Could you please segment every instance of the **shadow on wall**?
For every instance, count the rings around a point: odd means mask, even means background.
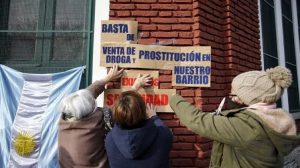
[[[299,168],[300,166],[300,146],[296,148],[289,154],[289,155],[285,157],[284,162],[284,168]]]

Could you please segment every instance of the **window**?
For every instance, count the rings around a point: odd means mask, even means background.
[[[299,37],[294,36],[294,25],[297,21],[293,17],[293,13],[295,9],[299,19],[300,14],[298,10],[297,12],[297,7],[293,7],[292,0],[282,0],[278,1],[272,0],[260,0],[261,25],[262,47],[263,55],[264,69],[270,68],[278,65],[287,67],[291,70],[293,77],[293,83],[289,88],[287,92],[287,96],[282,98],[282,104],[283,108],[288,109],[292,113],[296,113],[300,112],[299,87],[299,81],[298,83],[299,74],[298,70],[300,65],[297,60],[296,54],[297,44],[299,45]],[[297,5],[299,9],[299,0],[297,0]],[[299,29],[299,21],[296,28]],[[299,116],[298,114],[293,116]]]
[[[0,63],[24,72],[39,73],[51,73],[65,70],[82,65],[86,65],[87,69],[83,77],[82,86],[88,84],[89,80],[89,67],[92,48],[93,28],[92,18],[93,14],[93,0],[6,0],[0,0]]]
[[[262,33],[263,39],[262,37],[263,44],[262,42],[263,46],[264,67],[267,68],[278,66],[278,59],[276,35],[275,22],[274,4],[273,0],[270,0],[266,1],[261,1],[261,14],[262,20],[261,18],[262,29]],[[280,99],[277,103],[277,105],[281,107],[282,106],[281,101]]]

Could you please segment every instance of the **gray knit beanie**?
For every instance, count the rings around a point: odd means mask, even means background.
[[[282,94],[283,89],[289,87],[292,82],[292,75],[289,69],[284,67],[276,66],[278,67],[268,69],[265,71],[251,71],[240,74],[233,79],[232,84],[232,88],[231,93],[236,95],[244,104],[249,105],[254,104],[259,102],[270,103],[274,103],[279,99]]]

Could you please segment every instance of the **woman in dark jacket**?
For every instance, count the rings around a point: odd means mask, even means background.
[[[172,143],[172,135],[168,127],[166,127],[156,114],[156,108],[148,103],[147,107],[141,96],[135,91],[126,91],[121,94],[118,101],[115,105],[113,111],[113,117],[115,124],[112,130],[107,134],[105,145],[109,161],[111,168],[169,168],[169,155]],[[135,82],[133,88],[137,90],[142,85],[147,84],[146,76],[138,78]]]
[[[118,67],[114,66],[104,78],[95,82],[87,88],[76,92],[64,98],[61,103],[59,110],[62,114],[59,123],[59,136],[58,140],[59,148],[59,163],[61,168],[108,168],[108,162],[104,146],[105,128],[103,109],[96,107],[95,99],[103,92],[106,83],[121,76],[123,70],[118,71]]]

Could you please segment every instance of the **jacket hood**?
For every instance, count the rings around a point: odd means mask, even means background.
[[[290,153],[293,149],[299,145],[300,145],[300,136],[296,136],[296,128],[295,121],[288,112],[283,111],[285,110],[280,109],[260,110],[249,109],[247,110],[253,113],[257,116],[255,118],[259,117],[259,120],[261,120],[267,134],[281,156],[284,156]]]
[[[134,159],[138,158],[148,151],[154,143],[156,138],[158,134],[158,131],[154,124],[152,120],[148,119],[142,127],[134,129],[125,129],[121,128],[118,124],[115,124],[115,126],[112,130],[112,133],[111,131],[113,141],[119,150],[126,159]]]

